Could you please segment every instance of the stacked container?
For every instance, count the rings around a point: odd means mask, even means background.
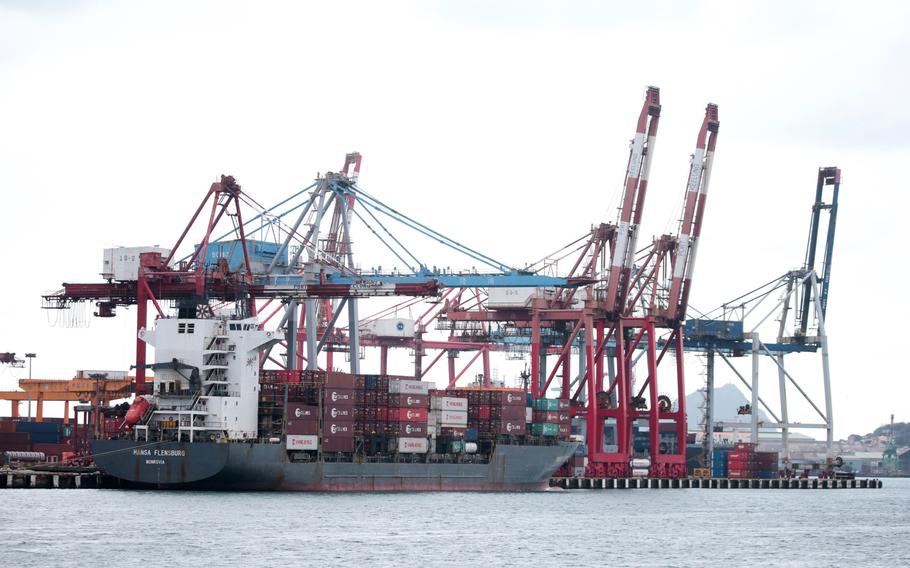
[[[779,456],[777,452],[756,452],[756,477],[763,479],[771,479],[779,477]]]
[[[482,389],[467,389],[461,392],[466,392],[468,399],[468,426],[477,429],[479,438],[495,438],[501,436],[522,436],[527,433],[526,414],[526,395],[523,390],[511,389],[496,390]]]
[[[728,473],[727,464],[727,455],[731,449],[728,448],[715,448],[713,452],[712,465],[712,476],[716,478],[726,478]]]
[[[571,434],[571,417],[568,410],[569,406],[569,400],[559,399],[538,398],[534,400],[533,421],[531,425],[531,434],[536,436],[551,437],[557,437],[561,439],[567,439]]]
[[[458,391],[435,391],[431,396],[430,424],[431,434],[436,440],[436,453],[462,453],[465,448],[465,440],[468,436],[468,397],[458,396]],[[477,440],[477,430],[475,427],[472,433],[473,441]]]
[[[756,469],[756,460],[755,443],[737,442],[734,446],[732,450],[727,453],[727,477],[733,479],[747,479],[755,477]]]
[[[353,452],[355,445],[355,407],[357,396],[357,377],[353,375],[338,373],[327,374],[325,387],[322,398],[322,452]]]
[[[404,379],[389,379],[388,384],[387,423],[385,431],[389,436],[389,450],[404,454],[427,453],[429,448],[428,439],[429,397],[429,384],[421,381]]]

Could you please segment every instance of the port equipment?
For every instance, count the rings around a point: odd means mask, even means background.
[[[647,91],[630,148],[622,199],[617,223],[596,225],[589,234],[540,261],[545,264],[580,251],[568,276],[595,280],[579,289],[539,290],[519,306],[491,298],[477,310],[451,303],[442,315],[456,329],[466,329],[481,322],[499,322],[511,326],[513,335],[526,337],[530,344],[530,390],[534,397],[545,395],[561,370],[560,397],[572,401],[571,412],[586,421],[589,465],[585,475],[593,477],[627,477],[631,472],[633,422],[649,421],[650,477],[685,477],[685,403],[682,326],[687,309],[719,127],[717,105],[707,105],[690,162],[678,235],[663,235],[639,251],[637,244],[661,107],[658,88],[650,87]],[[676,361],[671,391],[677,393],[677,408],[659,387],[658,369],[669,351]],[[672,428],[677,440],[676,448],[661,447],[660,429]],[[578,375],[572,380],[571,350],[579,350]],[[556,365],[548,373],[547,355],[557,354]],[[644,367],[645,380],[636,383],[635,371]],[[612,433],[608,444],[605,432]]]
[[[167,256],[160,251],[140,253],[135,278],[97,283],[64,283],[63,288],[42,298],[46,309],[68,309],[77,303],[95,303],[95,317],[113,317],[118,306],[137,305],[136,393],[145,391],[146,345],[137,335],[147,326],[149,301],[160,317],[165,316],[162,300],[174,301],[178,316],[188,317],[232,306],[238,316],[255,315],[277,300],[284,315],[279,325],[287,331],[285,368],[298,368],[295,345],[306,342],[307,365],[313,367],[318,354],[336,332],[335,325],[346,306],[349,323],[357,323],[357,298],[402,296],[437,297],[443,288],[538,287],[573,287],[586,283],[581,279],[548,276],[510,266],[446,236],[379,200],[356,185],[362,159],[358,153],[348,154],[341,172],[321,174],[312,185],[271,207],[263,208],[230,176],[222,176],[220,181],[212,184]],[[393,221],[492,270],[482,273],[475,270],[455,272],[423,264],[388,227]],[[354,266],[350,223],[355,215],[408,268],[408,272],[361,271]],[[251,252],[250,231],[260,234],[270,231],[284,235],[280,245],[267,248],[266,254]],[[205,209],[209,212],[199,243],[185,257],[177,259],[178,251]],[[360,325],[349,325],[346,336],[352,372],[358,372]],[[216,238],[218,226],[230,217],[232,228]],[[241,203],[257,212],[244,220]],[[282,220],[297,215],[292,227]],[[423,375],[418,357],[416,375]],[[421,354],[427,343],[416,348]],[[301,316],[295,314],[302,303]],[[462,346],[441,344],[446,348]]]
[[[825,326],[833,256],[841,172],[838,167],[820,167],[818,171],[803,267],[789,270],[760,286],[727,302],[695,319],[685,322],[686,350],[703,352],[707,357],[705,395],[704,445],[706,462],[710,463],[713,447],[713,429],[726,426],[714,420],[712,402],[715,378],[715,355],[719,357],[752,395],[749,407],[751,443],[757,443],[759,428],[779,429],[782,436],[782,460],[786,467],[790,462],[789,434],[792,429],[823,429],[826,433],[826,450],[829,458],[833,458],[833,408],[831,392],[828,343]],[[785,364],[785,356],[817,354],[821,374],[797,377]],[[760,396],[768,385],[759,379],[762,358],[770,359],[776,369],[778,405],[770,404],[770,398]],[[805,422],[795,417],[787,399],[795,390],[817,417]],[[750,372],[742,373],[735,364],[736,358],[748,358],[751,364]],[[817,387],[820,381],[823,401],[819,402],[809,385]],[[769,310],[761,305],[775,294],[779,299]],[[760,339],[766,333],[773,333],[777,340],[771,344]],[[772,419],[763,421],[760,410],[766,412]],[[820,268],[817,259],[820,246],[823,252]],[[776,331],[760,331],[776,324]]]
[[[451,386],[464,375],[469,365],[457,373],[453,361],[461,351],[476,351],[472,361],[483,358],[485,382],[489,383],[489,351],[521,349],[526,335],[530,360],[530,393],[544,397],[558,369],[562,370],[561,398],[573,400],[572,413],[587,420],[591,476],[626,476],[630,470],[632,422],[649,421],[651,454],[649,476],[684,476],[685,419],[682,323],[685,317],[719,124],[716,105],[708,105],[691,160],[678,235],[663,235],[639,251],[638,239],[661,108],[658,88],[647,90],[630,150],[622,203],[616,223],[598,225],[579,241],[580,253],[568,277],[546,276],[553,266],[546,261],[517,269],[439,233],[367,192],[359,185],[361,155],[349,154],[341,171],[318,176],[312,185],[269,208],[262,207],[229,175],[214,183],[167,255],[159,251],[140,253],[136,277],[93,284],[65,284],[62,290],[44,297],[46,308],[65,309],[77,303],[95,302],[98,317],[114,316],[116,307],[137,304],[137,331],[146,327],[148,301],[163,316],[162,300],[174,301],[178,316],[232,309],[241,316],[263,313],[262,324],[283,311],[278,327],[285,332],[283,367],[294,369],[303,361],[312,369],[321,350],[326,349],[329,368],[333,350],[346,350],[352,372],[357,372],[363,344],[379,345],[384,360],[390,346],[406,346],[414,351],[416,376],[420,377],[447,353]],[[436,301],[416,322],[413,338],[361,337],[365,322],[358,318],[357,298],[392,296],[429,297]],[[488,271],[451,271],[422,262],[390,227],[401,228],[449,248]],[[355,218],[404,266],[404,271],[360,270],[354,262],[351,232]],[[667,352],[675,356],[676,409],[659,389],[657,371]],[[179,250],[203,211],[209,212],[199,243],[181,259]],[[136,341],[136,390],[142,393],[146,366],[144,342]],[[422,337],[435,315],[438,329],[451,331],[448,341],[432,342]],[[663,424],[675,430],[676,448],[663,448],[658,437]],[[571,381],[570,353],[579,346],[579,380]],[[440,349],[428,367],[421,363],[426,349]],[[558,365],[547,375],[547,354],[556,351]],[[232,219],[230,231],[216,237],[220,221]],[[615,444],[605,444],[604,427],[610,421]],[[508,296],[516,292],[527,301],[516,306]],[[645,380],[638,383],[633,373],[645,367]],[[255,215],[241,215],[242,204],[254,210]],[[337,323],[347,311],[347,329]],[[276,361],[265,351],[260,361]],[[273,243],[262,236],[271,231]]]

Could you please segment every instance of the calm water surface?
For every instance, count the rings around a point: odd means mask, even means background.
[[[880,490],[659,490],[573,491],[521,494],[432,493],[406,494],[195,493],[98,490],[0,490],[0,567],[91,566],[199,567],[310,566],[637,566],[910,566],[910,479],[892,479]]]

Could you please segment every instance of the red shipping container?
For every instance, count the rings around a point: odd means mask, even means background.
[[[389,417],[389,411],[388,407],[382,406],[378,406],[380,407],[376,407],[376,420],[380,422],[384,422],[388,421]]]
[[[353,452],[354,450],[355,440],[353,436],[334,436],[332,437],[324,437],[322,440],[322,452]]]
[[[753,478],[755,474],[751,471],[745,470],[728,470],[728,478],[735,479],[746,479]]]
[[[755,461],[755,454],[750,452],[736,451],[732,451],[727,454],[728,463],[730,461]]]
[[[287,416],[289,420],[294,419],[302,421],[306,420],[317,421],[318,417],[318,406],[307,405],[296,403],[288,403],[287,408]]]
[[[523,417],[521,420],[504,419],[495,423],[498,434],[509,435],[525,435],[527,426]]]
[[[568,438],[571,434],[571,424],[559,424],[558,429],[559,427],[558,436],[561,438]]]
[[[534,411],[534,422],[539,423],[559,423],[559,411]]]
[[[509,391],[493,391],[489,393],[491,402],[493,404],[503,406],[526,406],[527,400],[527,395],[525,391],[521,390],[511,390]]]
[[[340,406],[332,404],[334,405],[326,405],[323,409],[323,415],[325,420],[333,420],[337,421],[346,420],[354,420],[354,407],[346,404]]]
[[[11,433],[16,431],[16,423],[10,420],[2,420],[0,423],[0,433]]]
[[[422,437],[428,435],[428,425],[424,422],[389,422],[386,426],[386,432],[392,434],[401,435],[407,437]]]
[[[323,429],[323,438],[325,439],[335,437],[352,437],[354,430],[354,425],[353,421],[325,421]]]
[[[558,399],[557,402],[559,411],[560,410],[568,410],[570,407],[570,401],[567,399]]]
[[[292,418],[287,420],[286,429],[286,433],[290,435],[314,435],[318,433],[318,422],[314,420],[301,420]]]
[[[757,446],[757,444],[749,442],[735,442],[733,448],[735,451],[739,451],[754,452]]]
[[[441,427],[439,433],[440,437],[454,439],[460,439],[464,438],[467,428],[455,427]]]
[[[327,374],[325,383],[327,387],[330,387],[336,389],[348,389],[353,390],[357,388],[357,376],[352,374],[344,373],[332,372]]]
[[[400,394],[389,394],[389,407],[404,408],[429,408],[429,395]]]
[[[493,406],[491,409],[490,419],[513,420],[520,420],[525,421],[526,417],[526,407],[522,406]]]
[[[324,400],[324,406],[333,405],[344,405],[353,406],[355,399],[355,391],[351,389],[343,389],[327,388],[324,393],[323,402]]]
[[[428,415],[429,411],[425,408],[389,408],[388,411],[389,421],[412,422],[422,422],[426,423],[428,419]]]
[[[491,405],[479,405],[478,407],[477,416],[479,420],[483,421],[490,420],[491,416]]]

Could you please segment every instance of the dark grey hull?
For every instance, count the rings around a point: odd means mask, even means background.
[[[225,490],[350,491],[533,491],[547,489],[550,477],[574,452],[576,444],[565,443],[549,446],[498,445],[488,464],[291,462],[282,444],[157,443],[151,444],[122,440],[99,440],[92,443],[97,465],[108,475],[133,484],[163,488]]]

